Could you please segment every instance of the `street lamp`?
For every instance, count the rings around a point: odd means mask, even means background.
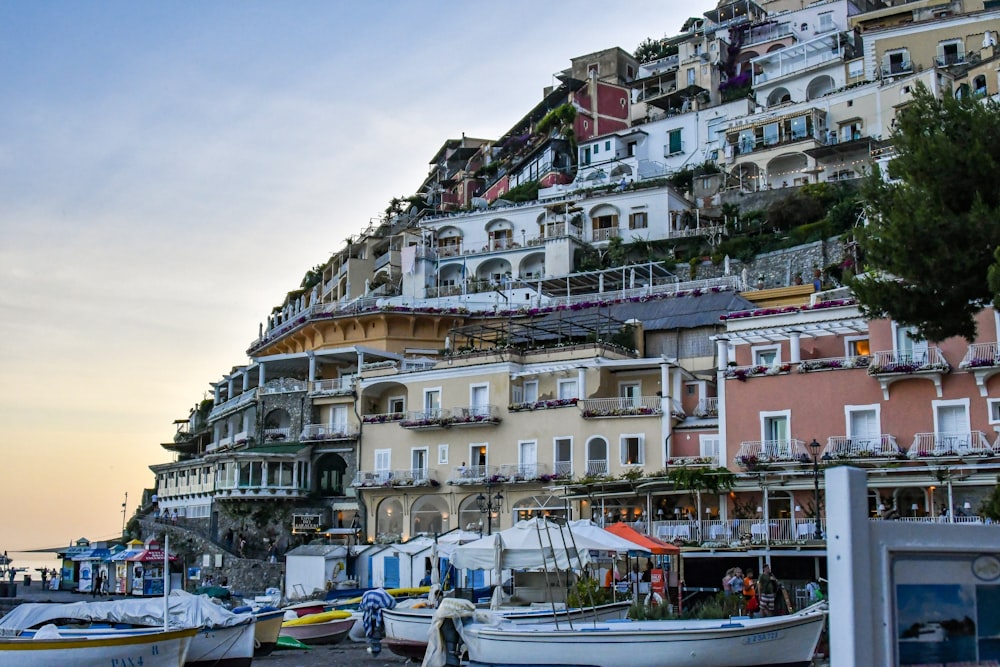
[[[125,536],[126,516],[127,498],[128,494],[126,490],[124,501],[122,504],[122,517],[123,515],[122,522],[122,534],[123,540]]]
[[[814,539],[818,540],[822,540],[822,532],[820,526],[820,506],[819,495],[818,472],[818,463],[821,444],[814,438],[808,445],[811,451],[813,462],[814,492],[814,506],[815,510],[814,523]]]
[[[476,503],[480,513],[485,513],[487,518],[487,535],[492,534],[492,517],[494,512],[499,512],[502,508],[504,498],[502,494],[502,490],[498,490],[494,495],[493,490],[495,484],[492,480],[488,478],[485,483],[485,495],[481,492],[476,498]]]

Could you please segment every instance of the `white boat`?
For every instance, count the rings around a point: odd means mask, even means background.
[[[920,642],[943,642],[948,640],[947,630],[938,622],[929,622],[920,624],[915,628],[900,638],[901,641]]]
[[[384,645],[397,655],[414,659],[422,659],[425,653],[436,609],[427,607],[409,608],[397,608],[382,610],[382,616],[385,629]],[[500,608],[492,611],[493,614],[512,624],[545,623],[557,620],[561,622],[594,620],[603,621],[625,619],[631,602],[623,601],[599,606],[592,608],[573,608],[557,607],[554,612],[550,605],[538,605]]]
[[[184,665],[191,667],[250,667],[253,657],[255,642],[255,625],[253,615],[235,614],[213,603],[206,596],[197,596],[175,590],[167,598],[170,628],[194,628],[198,632],[191,641]],[[0,619],[0,636],[29,631],[58,620],[133,626],[131,635],[147,635],[164,626],[164,601],[161,597],[96,602],[54,603],[27,603],[19,605]],[[76,628],[72,630],[61,630],[62,634],[74,634],[80,638],[108,634],[107,629]],[[123,634],[130,628],[119,629]]]
[[[601,667],[760,667],[773,665],[806,667],[810,665],[826,616],[826,604],[820,603],[792,615],[755,619],[742,617],[723,620],[576,622],[572,630],[567,623],[520,625],[507,622],[487,624],[466,621],[458,627],[468,651],[470,666]]]
[[[0,637],[0,667],[50,667],[55,664],[64,667],[91,667],[95,665],[141,665],[145,667],[179,667],[183,665],[192,639],[196,632],[194,628],[137,634],[108,634],[90,637],[61,637],[57,629],[50,625],[31,637]]]
[[[327,645],[339,643],[348,635],[355,623],[355,619],[350,615],[337,618],[329,618],[310,623],[290,624],[286,622],[282,625],[279,636],[291,637],[308,645]],[[308,615],[297,619],[301,621],[308,619]],[[323,616],[326,614],[317,614],[313,616]]]

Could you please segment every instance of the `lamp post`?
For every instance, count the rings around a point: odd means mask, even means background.
[[[493,494],[493,490],[494,486],[502,486],[494,483],[491,478],[487,478],[485,485],[485,493],[480,493],[476,498],[476,503],[480,513],[485,513],[487,518],[487,535],[492,534],[492,516],[494,512],[499,512],[502,508],[504,498],[502,494],[502,489]]]
[[[818,540],[822,540],[822,532],[820,526],[820,504],[819,497],[818,468],[819,452],[822,445],[814,438],[808,445],[811,451],[813,462],[814,492],[814,509],[815,513],[814,520],[814,539]]]
[[[122,511],[121,509],[122,515],[122,537],[125,538],[126,514],[127,500],[128,494],[126,490],[124,501],[122,504]]]

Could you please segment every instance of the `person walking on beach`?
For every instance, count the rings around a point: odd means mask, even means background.
[[[777,580],[773,577],[769,564],[765,564],[759,577],[757,583],[757,594],[760,614],[764,617],[769,617],[774,615],[775,611],[775,598],[778,591],[778,587]]]

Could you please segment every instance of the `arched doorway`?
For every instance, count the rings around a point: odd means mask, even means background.
[[[291,433],[291,416],[285,409],[276,409],[267,413],[264,420],[264,430],[263,437],[264,441],[278,441],[290,439]]]
[[[482,532],[484,524],[483,515],[479,510],[476,501],[477,494],[472,494],[463,499],[459,505],[459,511],[458,524],[461,529],[468,531],[474,531]]]
[[[437,535],[451,530],[450,519],[446,499],[433,495],[425,495],[414,502],[410,511],[411,523],[411,537],[422,534],[431,535]]]
[[[606,439],[600,436],[596,436],[588,440],[586,450],[587,454],[586,467],[586,476],[608,475],[608,443]]]
[[[393,498],[383,499],[379,505],[376,514],[376,525],[375,529],[376,541],[384,543],[401,541],[403,537],[403,508],[400,500]]]
[[[313,490],[323,496],[344,496],[344,478],[348,465],[340,455],[332,453],[328,453],[319,457],[314,464],[314,479]]]

